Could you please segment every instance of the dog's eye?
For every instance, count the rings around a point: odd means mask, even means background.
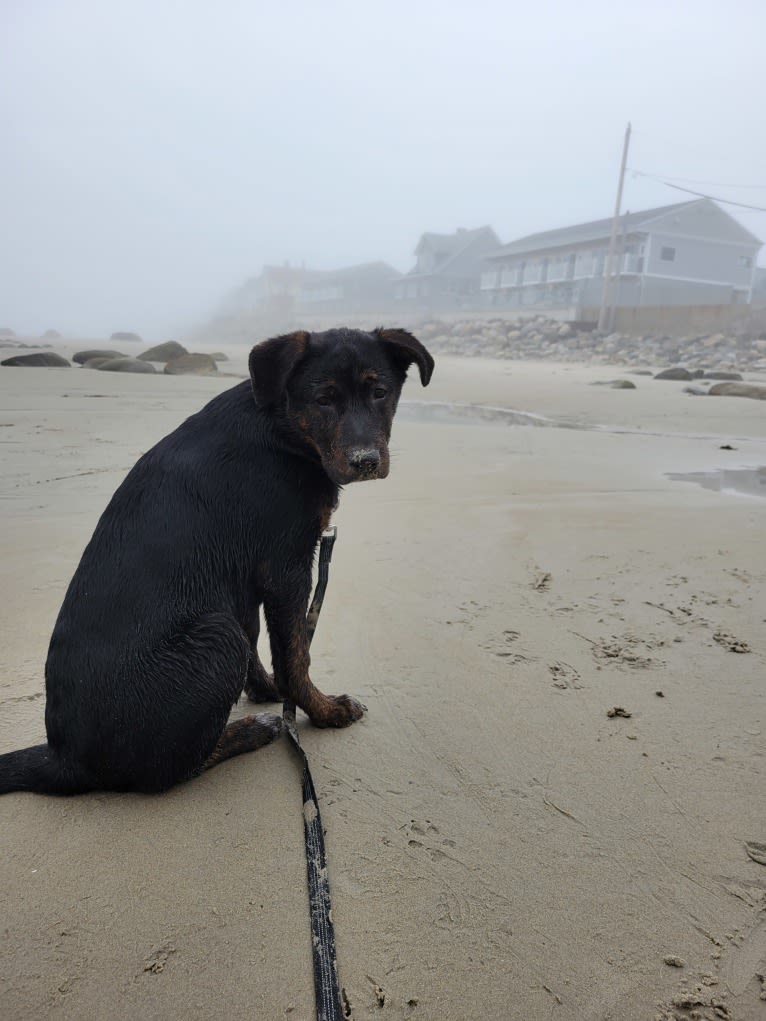
[[[327,407],[333,404],[332,396],[328,394],[320,394],[316,399],[317,404],[323,407]]]
[[[373,389],[373,397],[376,399],[381,399],[386,397],[388,392],[385,387],[378,386]]]

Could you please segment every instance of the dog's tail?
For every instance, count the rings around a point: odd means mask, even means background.
[[[65,769],[47,744],[42,744],[0,755],[0,794],[19,791],[26,791],[53,794],[73,794],[88,788],[78,783],[70,771]]]

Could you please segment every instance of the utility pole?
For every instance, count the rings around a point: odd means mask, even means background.
[[[631,130],[630,121],[626,127],[618,186],[603,284],[602,297],[598,323],[599,332],[611,329],[613,322],[612,296],[614,259],[616,250],[623,188]]]

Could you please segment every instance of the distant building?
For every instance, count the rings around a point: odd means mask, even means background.
[[[712,200],[702,198],[621,216],[614,273],[618,278],[613,287],[613,304],[617,307],[744,304],[751,300],[756,259],[762,243]],[[481,291],[487,304],[513,308],[567,306],[597,308],[601,301],[612,220],[606,219],[526,236],[487,255],[481,278]]]
[[[357,313],[379,312],[391,306],[394,280],[399,274],[394,268],[381,260],[337,270],[322,272],[314,271],[305,278],[297,298],[296,308],[301,313],[335,313],[352,315]]]
[[[283,266],[264,265],[259,275],[251,278],[227,296],[221,304],[220,313],[224,315],[259,314],[267,314],[275,311],[282,313],[292,310],[308,278],[316,274],[302,266],[292,266],[286,262]]]
[[[476,229],[459,229],[453,234],[423,233],[415,250],[416,264],[408,273],[397,278],[394,284],[395,307],[420,308],[427,310],[441,311],[472,305],[479,301],[481,272],[484,259],[500,247],[500,242],[491,227],[486,226]]]

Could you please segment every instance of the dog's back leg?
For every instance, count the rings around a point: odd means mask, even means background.
[[[231,757],[256,750],[270,743],[282,732],[282,718],[275,713],[261,713],[237,720],[227,725],[213,752],[202,766],[204,771]]]
[[[156,708],[153,717],[145,721],[146,730],[134,747],[129,769],[130,790],[160,791],[192,777],[231,756],[262,747],[277,736],[281,728],[279,718],[267,713],[237,721],[227,726],[228,717],[244,686],[250,659],[250,642],[233,616],[222,613],[210,613],[195,619],[154,654],[147,669],[151,676],[143,679],[143,685],[150,684]]]

